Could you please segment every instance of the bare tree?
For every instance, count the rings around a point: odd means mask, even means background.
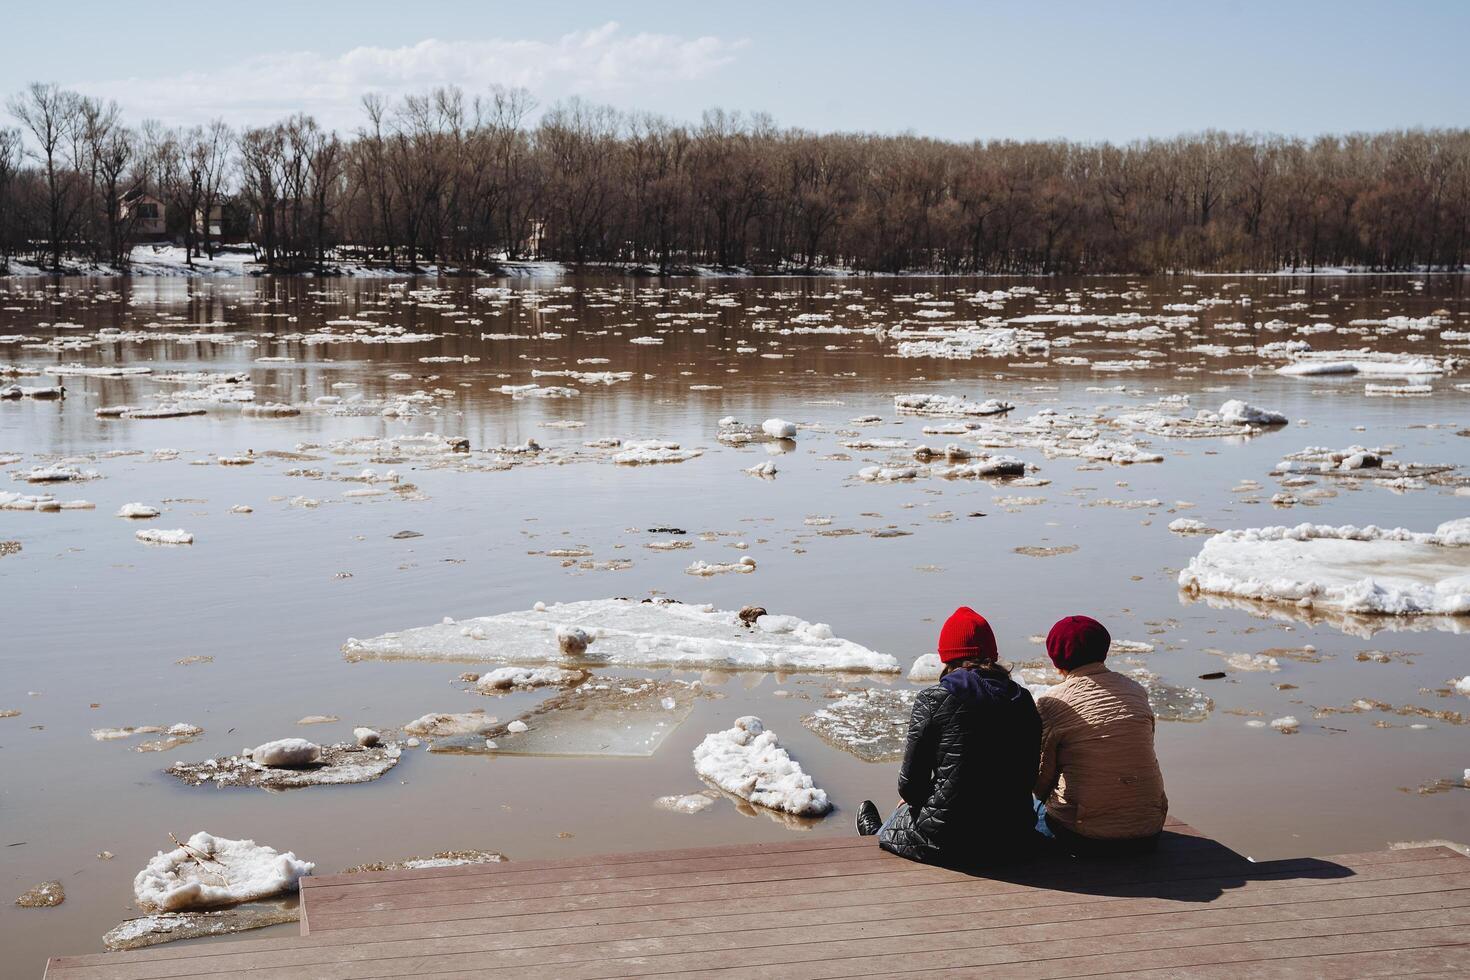
[[[59,270],[71,227],[80,206],[81,191],[79,175],[67,166],[65,154],[69,141],[77,134],[79,125],[79,99],[74,93],[63,90],[54,84],[33,83],[20,95],[9,100],[9,109],[30,133],[36,145],[30,155],[41,165],[46,185],[46,207],[50,268]]]

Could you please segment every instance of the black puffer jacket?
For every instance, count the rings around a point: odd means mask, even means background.
[[[965,668],[946,675],[939,684],[917,694],[898,786],[906,805],[880,837],[881,848],[914,861],[951,865],[989,864],[1025,855],[1038,840],[1032,791],[1040,752],[1041,722],[1030,692],[1011,680],[988,677]]]

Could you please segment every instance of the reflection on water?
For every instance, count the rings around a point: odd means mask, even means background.
[[[35,975],[47,953],[93,949],[128,912],[132,876],[172,833],[251,837],[294,852],[326,871],[413,854],[495,849],[516,859],[847,831],[858,800],[891,800],[896,768],[830,744],[801,721],[857,687],[910,688],[895,678],[725,671],[651,671],[652,677],[702,684],[684,722],[665,726],[647,757],[428,754],[414,749],[376,782],[270,795],[183,785],[162,770],[290,735],[350,743],[352,729],[485,706],[446,663],[343,660],[345,640],[572,600],[655,596],[797,616],[910,665],[955,605],[970,604],[993,619],[1005,658],[1039,667],[1027,638],[1067,613],[1091,613],[1132,642],[1118,667],[1143,672],[1186,724],[1160,724],[1159,748],[1176,812],[1257,858],[1374,849],[1393,839],[1464,837],[1470,795],[1412,791],[1464,768],[1463,735],[1431,712],[1464,708],[1449,682],[1467,673],[1460,619],[1386,620],[1182,595],[1175,582],[1206,537],[1168,531],[1181,519],[1221,529],[1301,522],[1430,528],[1470,512],[1457,474],[1412,472],[1418,483],[1272,471],[1304,448],[1383,447],[1410,464],[1470,464],[1465,373],[1412,379],[1431,395],[1369,396],[1361,375],[1277,375],[1294,350],[1374,350],[1436,360],[1468,354],[1461,278],[1015,280],[912,280],[418,282],[274,280],[3,281],[0,303],[0,384],[66,385],[66,399],[0,401],[0,492],[88,501],[93,509],[0,510],[0,591],[7,611],[0,655],[0,750],[5,753],[3,870],[15,896],[41,881],[64,879],[67,902],[52,910],[0,909],[0,932],[18,975]],[[758,714],[839,808],[826,821],[793,823],[724,799],[692,814],[653,806],[657,798],[701,793],[690,750],[742,714]],[[144,754],[92,739],[92,730],[184,722],[206,730],[187,748]],[[1310,645],[1322,655],[1200,682],[1230,655]],[[1313,709],[1365,699],[1428,709],[1414,723],[1376,728],[1371,712],[1318,718]],[[507,692],[492,709],[501,720],[527,716],[555,690]],[[1286,415],[1287,426],[1220,421],[1230,399]],[[1024,476],[947,470],[1004,455],[1024,463]],[[99,476],[34,486],[13,476],[51,466]],[[136,530],[185,530],[192,545],[147,546]],[[1293,739],[1245,722],[1291,715],[1305,720]],[[737,566],[755,562],[746,574],[686,575],[691,566]],[[134,502],[161,511],[156,519],[113,516]],[[793,424],[796,438],[776,441],[764,419]],[[628,452],[678,461],[620,466]],[[297,729],[308,715],[337,715],[341,722]],[[1312,819],[1325,811],[1354,813],[1351,823]],[[893,758],[887,730],[870,757]],[[148,418],[168,405],[204,413]],[[144,417],[98,417],[123,405]]]

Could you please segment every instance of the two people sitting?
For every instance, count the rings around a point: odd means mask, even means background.
[[[1112,638],[1099,621],[1080,615],[1059,620],[1048,633],[1045,650],[1064,680],[1034,700],[999,661],[994,632],[981,614],[963,606],[944,623],[937,648],[944,669],[938,684],[916,695],[898,787],[902,801],[885,822],[869,800],[858,811],[858,833],[878,835],[882,849],[919,862],[952,865],[984,865],[1024,858],[1049,841],[1071,854],[1091,856],[1144,851],[1152,848],[1166,820],[1168,803],[1154,747],[1155,719],[1143,686],[1104,665]]]

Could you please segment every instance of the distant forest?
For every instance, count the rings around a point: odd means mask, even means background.
[[[17,258],[60,270],[81,261],[124,265],[135,242],[177,241],[193,256],[247,243],[268,267],[282,271],[326,270],[345,260],[408,269],[426,264],[483,269],[505,260],[540,259],[674,271],[696,264],[766,271],[836,267],[871,272],[1022,273],[1141,273],[1175,270],[1245,271],[1347,265],[1384,270],[1461,267],[1470,244],[1470,130],[1415,130],[1310,139],[1212,132],[1122,145],[1052,141],[949,142],[912,135],[823,134],[778,127],[767,117],[709,111],[696,126],[571,100],[540,112],[523,90],[497,90],[476,98],[446,88],[394,102],[367,95],[360,127],[349,134],[334,133],[302,114],[259,128],[234,128],[226,121],[181,129],[125,121],[114,104],[38,83],[7,101],[13,127],[0,126],[0,265]]]

